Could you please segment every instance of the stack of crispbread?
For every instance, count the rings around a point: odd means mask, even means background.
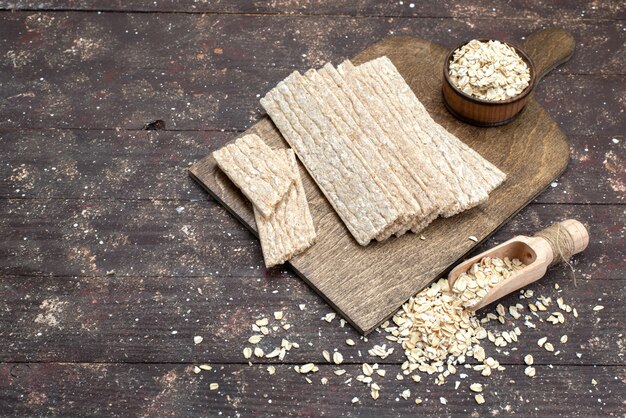
[[[237,139],[233,144],[228,145],[213,153],[214,158],[221,169],[253,204],[254,214],[266,266],[270,267],[283,263],[312,245],[315,239],[316,234],[305,193],[299,173],[295,155],[292,150],[272,150],[258,135],[250,134]]]
[[[373,239],[381,240],[410,231],[419,232],[438,216],[448,217],[484,202],[490,192],[504,181],[505,174],[441,126],[435,123],[388,58],[382,57],[358,66],[346,61],[336,68],[331,65],[301,74],[295,71],[260,100],[262,105],[359,244],[366,245]]]

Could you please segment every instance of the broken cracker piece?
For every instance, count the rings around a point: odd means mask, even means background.
[[[265,217],[269,217],[288,191],[294,181],[293,172],[283,158],[276,158],[275,151],[270,148],[260,137],[254,134],[249,134],[238,139],[234,142],[214,152],[213,155],[219,167],[252,203],[255,208]]]
[[[281,155],[284,160],[289,167],[290,172],[289,176],[295,180],[282,201],[276,207],[273,213],[268,217],[263,217],[255,206],[254,213],[266,267],[270,267],[281,264],[310,247],[315,241],[316,233],[303,186],[299,173],[295,155],[291,149],[274,151],[277,155]]]

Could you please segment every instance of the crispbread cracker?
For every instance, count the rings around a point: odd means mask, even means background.
[[[450,216],[484,202],[492,190],[505,180],[504,173],[434,121],[388,58],[382,57],[356,67],[347,60],[336,68],[329,64],[318,70],[309,70],[303,75],[295,71],[260,100],[262,105],[359,244],[366,245],[373,239],[384,240],[393,235],[400,236],[408,230],[418,232],[439,216]]]
[[[298,168],[294,152],[290,149],[273,151],[276,160],[283,160],[289,168],[289,178],[295,179],[283,199],[278,203],[270,217],[263,216],[254,206],[254,214],[266,267],[270,267],[281,264],[310,247],[315,241],[316,233]]]
[[[438,162],[440,171],[451,184],[455,184],[454,192],[457,203],[442,209],[442,216],[450,216],[484,202],[488,197],[488,193],[500,184],[506,178],[503,173],[473,150],[459,140],[434,121],[387,57],[382,57],[369,62],[363,65],[371,67],[370,74],[385,80],[387,86],[391,89],[390,94],[397,98],[403,109],[414,121],[413,126],[421,126],[426,134],[424,138],[429,144],[435,148],[434,161]]]
[[[403,182],[401,175],[395,168],[395,160],[389,152],[389,148],[379,145],[389,143],[390,139],[386,133],[379,127],[378,123],[356,93],[350,89],[336,70],[330,64],[318,71],[309,71],[305,75],[309,82],[306,86],[311,96],[316,98],[320,104],[325,104],[339,130],[349,136],[352,140],[351,144],[363,161],[371,170],[371,176],[387,193],[387,197],[401,214],[397,220],[387,227],[385,231],[375,237],[378,240],[385,239],[397,232],[412,218],[421,214],[421,208]]]
[[[303,88],[295,87],[298,83],[294,72],[262,99],[261,103],[294,151],[302,162],[359,244],[366,245],[389,225],[397,220],[401,215],[387,197],[387,192],[376,182],[371,180],[371,170],[363,162],[354,149],[349,138],[337,130],[321,108],[309,96]]]
[[[213,155],[219,167],[242,192],[263,216],[270,216],[276,206],[284,197],[294,180],[291,176],[292,172],[284,159],[276,159],[276,154],[260,137],[254,134],[249,134],[238,139],[234,142],[214,152]]]
[[[443,188],[430,160],[421,155],[418,148],[414,146],[410,137],[395,113],[391,109],[386,96],[380,94],[379,88],[375,88],[360,68],[355,67],[347,60],[339,66],[337,74],[341,74],[344,80],[357,95],[367,102],[370,113],[381,129],[386,132],[388,139],[383,149],[385,157],[390,161],[395,162],[391,166],[417,203],[419,210],[414,218],[395,235],[400,235],[408,229],[419,223],[428,224],[421,221],[425,219],[434,219],[437,215],[438,204],[433,201],[434,190],[442,190]],[[416,222],[415,218],[421,220]]]

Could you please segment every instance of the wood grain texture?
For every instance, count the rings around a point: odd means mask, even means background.
[[[58,276],[105,277],[107,271],[114,270],[117,275],[182,277],[197,276],[257,277],[261,274],[270,277],[284,277],[283,269],[265,270],[258,240],[219,204],[214,201],[177,202],[159,201],[119,201],[115,199],[14,199],[1,201],[0,207],[0,252],[0,274],[31,276],[53,275]],[[579,256],[579,273],[588,277],[617,278],[621,275],[619,261],[626,257],[626,248],[620,244],[626,232],[623,221],[625,209],[621,206],[605,205],[540,205],[532,204],[524,210],[487,241],[487,246],[506,240],[515,235],[541,230],[558,219],[577,217],[584,220],[588,227],[605,239],[592,243],[591,247]]]
[[[377,18],[244,16],[126,13],[55,13],[51,15],[28,12],[4,13],[0,31],[0,65],[0,127],[110,129],[139,129],[148,121],[164,119],[167,129],[202,130],[244,130],[263,116],[256,94],[263,94],[295,69],[305,70],[328,61],[337,62],[354,55],[376,40],[389,35],[410,35],[435,41],[450,48],[471,37],[490,37],[517,42],[534,30],[554,24],[552,20],[448,19],[399,19]],[[567,27],[577,39],[577,52],[570,63],[549,76],[554,80],[538,87],[537,98],[555,118],[563,118],[563,127],[568,134],[603,135],[622,135],[620,118],[623,114],[626,83],[626,45],[620,41],[625,25],[623,21],[583,21],[567,21]]]
[[[390,367],[386,378],[380,379],[381,397],[376,401],[370,398],[367,386],[358,383],[344,384],[346,378],[360,374],[360,365],[346,365],[346,375],[339,377],[332,372],[336,367],[320,365],[320,371],[312,376],[313,384],[309,384],[288,365],[278,366],[275,375],[269,376],[264,366],[230,365],[215,364],[212,371],[193,374],[191,365],[175,364],[0,364],[0,409],[13,416],[26,416],[52,414],[62,416],[84,415],[86,410],[95,415],[118,416],[179,416],[336,416],[340,411],[342,416],[356,417],[388,415],[399,416],[429,414],[436,416],[504,416],[513,413],[530,417],[561,416],[565,409],[568,417],[623,416],[623,382],[626,372],[625,366],[582,367],[578,366],[537,366],[537,377],[530,379],[524,375],[524,366],[509,366],[506,371],[496,373],[490,378],[465,379],[457,392],[452,381],[440,387],[423,379],[420,383],[395,380]],[[475,379],[485,386],[485,404],[477,406],[468,387]],[[411,389],[412,396],[406,401],[398,396],[405,389]],[[318,383],[323,376],[331,382],[327,387]],[[219,383],[219,390],[209,390],[210,383]],[[417,406],[414,401],[418,396],[425,402]],[[447,398],[447,406],[441,403],[439,397]],[[360,401],[354,405],[350,401],[356,396]],[[590,383],[594,378],[598,385]]]
[[[523,1],[474,0],[461,4],[446,2],[411,2],[285,0],[267,1],[0,0],[0,8],[37,8],[27,12],[0,11],[0,207],[0,360],[0,416],[166,415],[285,416],[300,414],[339,416],[419,415],[456,416],[575,416],[624,415],[624,298],[626,146],[623,126],[626,58],[624,1]],[[538,88],[535,96],[568,134],[572,159],[563,177],[539,197],[529,206],[474,251],[482,251],[517,234],[541,229],[558,219],[581,217],[601,238],[573,260],[580,286],[572,288],[569,269],[558,266],[532,288],[541,294],[561,296],[589,314],[560,328],[543,323],[506,358],[507,371],[483,382],[487,385],[487,404],[478,407],[467,391],[467,381],[455,392],[454,381],[436,387],[425,379],[417,386],[385,378],[381,398],[375,403],[362,385],[342,385],[327,367],[309,385],[284,364],[272,378],[262,365],[222,364],[241,361],[240,324],[283,307],[292,313],[293,336],[304,345],[291,359],[300,363],[321,361],[319,349],[345,348],[345,337],[358,341],[347,353],[349,374],[357,374],[358,349],[385,341],[375,332],[364,345],[353,328],[319,320],[331,308],[287,268],[265,271],[256,239],[185,174],[188,164],[216,149],[262,117],[257,97],[291,72],[351,57],[377,39],[393,34],[418,36],[451,47],[476,35],[517,42],[533,30],[554,25],[566,27],[576,37],[577,51],[568,64],[555,70]],[[571,338],[561,359],[539,349],[531,337],[558,337],[562,331]],[[35,321],[45,300],[52,306],[63,301],[56,325]],[[523,375],[523,353],[533,352],[539,375],[531,380]],[[217,374],[189,374],[194,361],[213,363]],[[132,131],[155,119],[164,119],[168,131]],[[192,337],[201,331],[207,344],[193,347]],[[606,301],[607,309],[593,314],[590,307]],[[413,396],[405,402],[398,393],[409,387]],[[386,361],[397,364],[404,360],[398,351]],[[419,407],[412,402],[417,394],[429,399]],[[321,375],[328,376],[332,385],[319,386]],[[220,391],[209,391],[208,383],[219,381]],[[43,8],[94,12],[45,12]],[[438,393],[448,398],[448,406],[439,404]],[[130,10],[157,11],[162,13],[123,13]],[[363,404],[351,405],[352,396],[358,396]]]
[[[437,220],[423,232],[426,241],[414,234],[362,247],[355,242],[310,177],[303,173],[305,188],[318,233],[318,243],[289,262],[295,271],[361,332],[367,334],[394,312],[402,303],[437,277],[475,246],[468,238],[471,234],[482,241],[539,193],[565,169],[569,156],[569,148],[563,133],[536,101],[530,101],[524,114],[513,123],[497,129],[472,128],[456,120],[445,111],[441,102],[441,69],[448,50],[430,42],[408,37],[392,37],[375,44],[355,58],[355,65],[385,55],[390,58],[434,119],[480,153],[507,174],[507,181],[491,194],[488,203],[451,218]],[[249,204],[236,193],[233,186],[218,169],[213,158],[209,156],[191,167],[190,172],[209,192],[251,229],[256,229]],[[281,148],[287,145],[267,118],[254,126],[246,133],[256,133],[274,148]]]
[[[7,164],[0,164],[0,198],[23,199],[85,199],[154,200],[180,201],[182,207],[187,201],[207,200],[207,195],[187,174],[187,167],[225,144],[237,134],[231,132],[207,131],[197,132],[187,131],[67,130],[34,130],[24,129],[14,130],[0,129],[0,159]],[[626,196],[626,136],[589,136],[569,135],[571,160],[563,176],[536,199],[536,203],[588,203],[616,204],[624,203]]]
[[[293,274],[268,277],[258,270],[255,275],[236,277],[221,275],[182,277],[161,276],[153,277],[120,275],[100,277],[80,277],[4,276],[0,285],[2,315],[0,319],[0,362],[183,362],[246,363],[241,351],[252,334],[250,324],[263,317],[271,318],[274,311],[282,310],[291,329],[274,331],[257,345],[268,353],[284,338],[300,344],[300,348],[289,351],[284,361],[288,363],[323,363],[322,350],[339,349],[348,365],[363,362],[400,365],[406,358],[398,345],[390,345],[384,332],[371,333],[366,341],[359,338],[359,333],[348,325],[341,327],[338,319],[328,323],[320,319],[332,309]],[[625,278],[601,279],[601,272],[586,280],[579,272],[576,287],[566,267],[550,269],[543,279],[528,286],[537,295],[562,299],[580,312],[577,320],[566,314],[565,324],[553,325],[545,321],[552,311],[541,314],[542,321],[532,318],[536,329],[531,329],[507,315],[505,325],[492,320],[486,328],[498,333],[519,326],[522,331],[518,343],[499,351],[487,341],[484,345],[486,352],[502,363],[522,365],[525,354],[532,354],[536,365],[624,365],[626,354],[623,350],[623,325],[621,320],[626,314]],[[556,344],[561,353],[557,356],[538,346],[536,341],[546,335],[555,343],[564,333],[570,337],[567,345]],[[368,355],[368,349],[383,344],[397,349],[385,360]],[[501,299],[505,306],[528,303],[516,293]],[[479,318],[496,312],[496,306],[489,306],[479,312]],[[256,359],[252,362],[264,364],[281,364],[277,359]],[[575,265],[582,266],[588,261],[576,256]],[[195,335],[205,338],[201,344],[192,344]],[[595,313],[591,308],[600,303],[606,307]],[[344,343],[348,337],[357,342],[353,347]],[[299,310],[298,304],[305,304],[305,310]],[[81,344],[67,344],[78,340]]]
[[[62,2],[51,0],[0,0],[0,9],[11,10],[19,10],[23,9],[38,10],[132,11],[198,13],[243,14],[280,14],[313,16],[317,15],[350,16],[415,17],[450,17],[457,18],[480,17],[489,17],[507,20],[544,18],[551,15],[555,20],[568,19],[626,19],[626,9],[620,0],[613,0],[598,2],[591,0],[572,0],[560,3],[558,8],[549,0],[534,1],[525,0],[506,3],[496,0],[478,0],[468,4],[463,4],[450,0],[413,2],[413,8],[410,1],[392,1],[388,2],[370,1],[355,2],[348,0],[307,0],[295,2],[288,0],[267,1],[233,0],[203,1],[192,0],[162,1],[122,0],[71,0]]]

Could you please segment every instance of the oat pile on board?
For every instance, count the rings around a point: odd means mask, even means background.
[[[476,40],[472,40],[454,52],[453,57],[449,65],[449,75],[453,84],[467,94],[484,100],[497,101],[509,99],[523,92],[530,83],[530,70],[526,63],[513,48],[506,44],[495,40],[484,42]]]

